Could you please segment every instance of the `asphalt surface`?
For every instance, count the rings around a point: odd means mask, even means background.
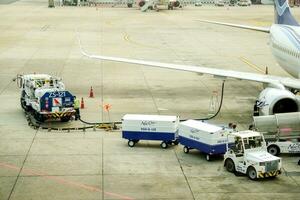
[[[207,19],[261,26],[269,26],[273,20],[273,6],[229,7],[204,6],[200,8],[188,7],[171,11],[165,10],[142,13],[136,8],[130,9],[120,6],[116,8],[92,7],[62,7],[48,8],[45,1],[19,1],[13,4],[0,6],[0,27],[0,121],[0,200],[17,200],[114,199],[156,200],[179,199],[299,199],[300,191],[299,155],[283,155],[283,174],[274,179],[251,181],[246,176],[237,176],[228,172],[224,169],[221,155],[207,163],[204,154],[194,150],[184,155],[181,144],[164,150],[159,147],[160,142],[150,141],[142,141],[133,148],[128,148],[126,140],[122,139],[120,130],[116,131],[93,130],[68,132],[37,130],[29,127],[19,102],[20,92],[13,79],[17,74],[38,73],[46,73],[62,77],[67,89],[78,97],[83,97],[85,101],[85,109],[81,110],[82,118],[87,121],[119,121],[125,113],[178,115],[183,119],[199,118],[212,115],[216,110],[220,97],[222,80],[209,76],[158,69],[135,65],[96,61],[84,57],[80,52],[76,35],[78,31],[84,47],[89,53],[176,63],[200,65],[211,67],[257,73],[262,73],[267,65],[271,74],[276,75],[289,76],[278,65],[270,52],[267,34],[200,23],[195,19]],[[226,80],[225,85],[224,104],[219,115],[209,122],[216,124],[236,123],[239,130],[247,129],[251,122],[253,105],[263,86],[257,83],[233,80]],[[84,126],[81,122],[72,122],[61,124],[50,122],[46,125],[65,127]],[[109,115],[102,107],[107,103],[112,105]],[[93,86],[95,98],[88,98],[90,86]],[[293,8],[292,11],[300,21],[299,8]]]

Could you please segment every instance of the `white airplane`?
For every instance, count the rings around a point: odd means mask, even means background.
[[[252,81],[263,83],[266,87],[260,94],[256,103],[260,115],[271,115],[277,113],[296,112],[300,112],[300,96],[295,95],[295,91],[300,91],[300,27],[298,23],[291,14],[287,0],[275,0],[275,23],[269,28],[265,28],[216,22],[209,22],[213,23],[265,32],[270,34],[270,46],[274,56],[283,69],[293,76],[295,78],[259,74],[220,69],[210,68],[201,66],[183,65],[150,61],[96,55],[90,55],[82,48],[80,38],[79,40],[81,51],[83,55],[93,59],[121,62],[126,63],[137,64],[154,67],[199,73],[200,74],[208,74],[223,78],[223,79],[230,78]]]
[[[158,11],[159,10],[158,6],[166,6],[168,10],[172,10],[176,7],[180,7],[181,5],[180,1],[178,0],[137,0],[137,5],[142,9],[140,10],[145,11],[149,9],[154,9]]]

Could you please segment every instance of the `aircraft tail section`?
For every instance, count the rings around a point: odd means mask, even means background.
[[[293,16],[290,11],[290,6],[289,8],[288,0],[274,0],[275,18],[275,24],[281,24],[295,26],[299,26],[299,24]]]

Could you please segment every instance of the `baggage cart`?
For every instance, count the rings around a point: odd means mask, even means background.
[[[196,149],[206,154],[206,160],[210,160],[212,155],[216,155],[225,154],[226,150],[227,135],[230,131],[224,128],[214,125],[194,120],[188,120],[179,124],[178,132],[179,136],[179,143],[184,146],[183,151],[188,154],[190,149]],[[230,142],[232,145],[234,141],[232,137],[230,137]]]
[[[169,145],[173,144],[178,145],[178,131],[179,117],[175,116],[153,115],[126,114],[122,119],[122,137],[128,140],[128,147],[132,147],[141,140],[154,140],[161,141],[161,147],[166,149]]]

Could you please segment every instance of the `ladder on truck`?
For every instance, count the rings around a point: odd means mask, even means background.
[[[144,6],[141,7],[141,11],[144,12],[148,10],[149,6],[153,6],[154,4],[154,0],[149,0],[145,2]]]

